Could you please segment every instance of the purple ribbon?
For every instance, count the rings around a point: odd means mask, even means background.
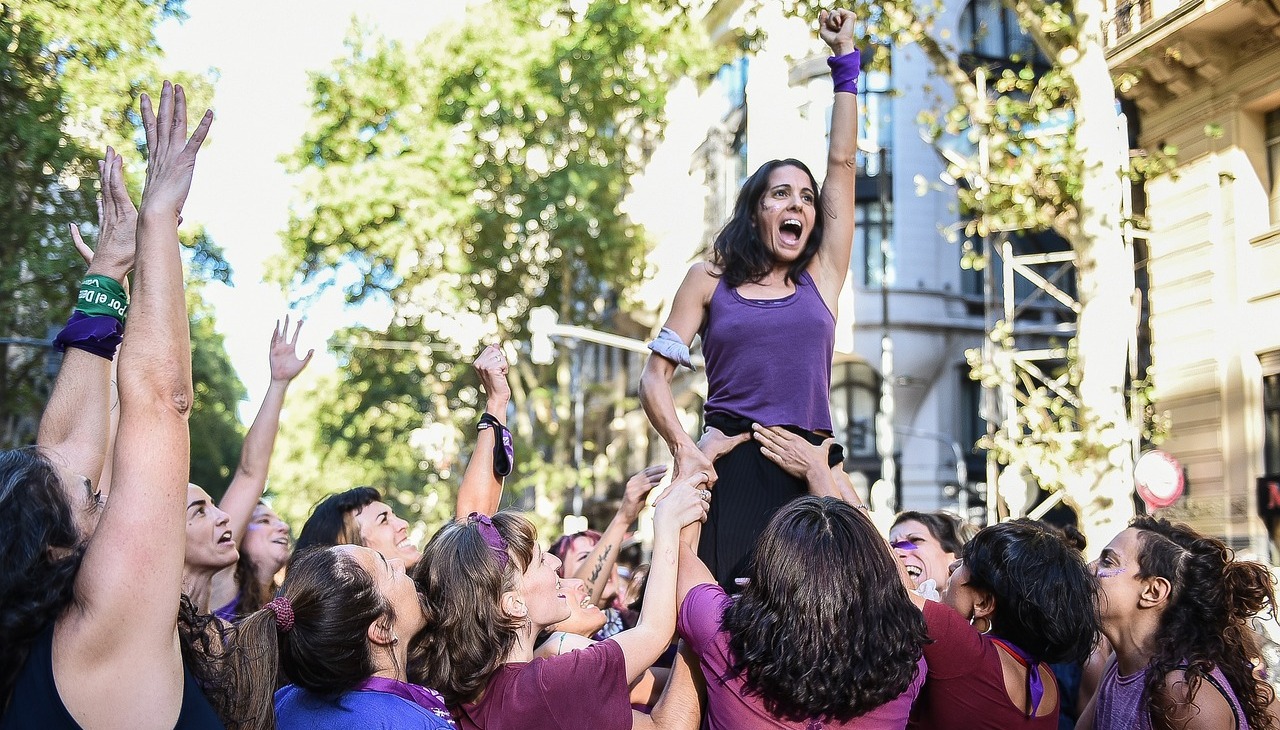
[[[861,56],[859,48],[847,54],[829,57],[827,62],[831,70],[834,91],[858,94],[858,82],[861,71]]]
[[[1030,704],[1030,708],[1026,715],[1029,719],[1034,716],[1045,693],[1045,690],[1039,667],[1039,662],[1015,645],[1005,640],[992,638],[992,641],[1003,647],[1016,657],[1028,669],[1027,682]]]
[[[87,315],[79,311],[74,311],[68,321],[67,325],[62,329],[54,340],[54,346],[60,352],[69,347],[82,350],[110,361],[114,358],[116,351],[122,340],[124,326],[119,320],[107,315]]]
[[[388,678],[373,676],[366,679],[354,687],[353,691],[368,691],[384,693],[394,695],[413,703],[448,721],[451,727],[456,727],[443,697],[434,690],[410,683]]]
[[[468,517],[468,522],[476,525],[479,533],[485,543],[496,556],[502,568],[506,567],[510,558],[508,551],[508,543],[501,535],[488,516],[477,512],[472,512]]]

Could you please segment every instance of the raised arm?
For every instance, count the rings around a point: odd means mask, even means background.
[[[628,684],[633,681],[657,660],[670,644],[675,630],[676,616],[677,563],[680,550],[680,530],[686,525],[704,520],[710,495],[704,488],[707,478],[702,474],[697,474],[670,486],[657,502],[654,524],[654,545],[649,576],[644,596],[643,608],[637,626],[612,637],[623,649]]]
[[[297,322],[290,339],[289,334],[289,318],[287,314],[282,326],[278,319],[274,326],[269,348],[270,382],[261,406],[245,437],[238,466],[231,482],[218,506],[227,514],[230,520],[229,526],[238,547],[245,534],[255,508],[265,490],[271,457],[278,432],[281,412],[289,385],[306,366],[314,355],[314,350],[309,350],[304,358],[297,357],[297,342],[303,320]]]
[[[679,480],[700,471],[708,475],[712,484],[717,477],[711,461],[698,448],[677,417],[671,385],[677,366],[674,361],[654,352],[649,357],[638,388],[642,406],[649,420],[668,446],[675,460],[673,479]],[[674,332],[687,347],[701,329],[709,302],[717,281],[706,263],[698,263],[691,267],[673,299],[672,308],[664,328]]]
[[[460,520],[474,512],[491,515],[499,509],[504,479],[495,472],[494,448],[500,435],[494,426],[478,430],[476,448],[469,462],[459,489],[456,514]],[[473,363],[486,396],[485,412],[500,422],[504,421],[512,393],[507,380],[508,362],[499,345],[488,345]]]
[[[173,723],[183,693],[176,627],[185,542],[184,512],[189,470],[188,416],[192,403],[190,346],[177,227],[178,216],[190,188],[195,159],[213,118],[207,111],[188,141],[185,97],[182,89],[165,82],[157,114],[148,96],[142,96],[142,115],[148,150],[147,178],[138,222],[136,275],[125,346],[119,358],[120,426],[116,442],[113,491],[75,579],[76,607],[59,623],[54,663],[74,672],[58,685],[69,710],[83,710],[89,706],[112,707],[123,716],[147,714],[158,724]]]
[[[835,91],[831,119],[827,172],[822,186],[821,197],[825,215],[823,239],[811,268],[824,298],[833,311],[846,278],[850,262],[855,225],[855,199],[858,111],[857,88],[859,58],[853,39],[855,16],[850,10],[839,9],[819,14],[819,30],[821,38],[830,48],[833,54],[831,61]]]
[[[37,440],[38,445],[77,474],[85,476],[99,489],[109,442],[110,415],[114,400],[111,385],[114,350],[107,355],[98,348],[81,349],[74,337],[68,342],[59,341],[67,348],[51,395],[41,419]],[[137,214],[124,183],[121,159],[110,146],[100,166],[101,190],[97,252],[91,252],[84,245],[75,226],[69,229],[77,247],[89,263],[86,284],[92,277],[103,275],[123,288],[135,261]],[[78,299],[76,310],[93,314],[97,310]],[[100,315],[96,318],[110,323],[110,315]],[[91,293],[91,287],[82,286],[81,291]]]
[[[660,483],[667,470],[666,465],[654,465],[631,476],[626,485],[621,505],[587,559],[579,567],[573,577],[583,580],[590,595],[591,604],[599,602],[612,574],[622,542],[629,527],[635,522],[645,505],[648,494]]]

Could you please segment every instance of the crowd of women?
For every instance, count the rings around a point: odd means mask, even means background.
[[[103,202],[96,249],[78,245],[89,264],[76,308],[57,341],[67,352],[34,446],[0,455],[0,728],[559,728],[564,730],[648,728],[1045,728],[1280,728],[1249,619],[1275,607],[1272,577],[1263,565],[1236,560],[1222,542],[1160,519],[1139,517],[1086,565],[1078,540],[1042,523],[1018,519],[977,530],[947,513],[903,512],[888,535],[879,534],[843,471],[827,404],[834,314],[852,241],[859,60],[848,10],[820,17],[820,34],[830,47],[834,92],[828,171],[822,188],[798,160],[769,162],[749,179],[709,261],[690,268],[640,384],[645,410],[673,453],[674,473],[654,503],[652,551],[646,564],[621,573],[617,564],[626,534],[668,471],[657,465],[631,477],[618,513],[603,531],[565,535],[548,546],[525,516],[497,509],[515,451],[503,421],[511,406],[503,349],[490,345],[474,362],[486,402],[452,519],[420,547],[376,488],[356,486],[319,503],[296,536],[261,498],[285,393],[310,358],[296,355],[297,327],[277,323],[270,342],[271,387],[249,431],[239,467],[220,502],[189,483],[191,358],[177,229],[211,113],[189,135],[184,90],[165,82],[157,105],[141,98],[148,169],[139,207],[131,203],[118,154],[108,148],[101,170]],[[695,443],[677,420],[669,382],[700,335],[709,382],[705,435]]]

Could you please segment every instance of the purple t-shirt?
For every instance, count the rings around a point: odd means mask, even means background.
[[[450,719],[393,694],[374,691],[349,691],[334,699],[322,698],[291,684],[280,689],[275,693],[274,704],[278,730],[346,730],[357,727],[372,730],[452,730],[455,726]]]
[[[509,663],[499,668],[488,683],[479,701],[458,707],[458,726],[464,730],[631,730],[632,712],[629,699],[630,690],[626,680],[624,655],[620,646],[611,639],[554,657],[535,659],[527,663]]]
[[[744,678],[730,676],[732,661],[728,632],[721,630],[721,621],[725,609],[732,600],[719,585],[703,584],[692,589],[687,595],[679,612],[678,631],[698,657],[707,682],[707,710],[705,727],[709,730],[752,730],[756,728],[782,728],[788,730],[814,730],[818,728],[855,728],[859,730],[901,730],[906,727],[910,709],[925,679],[927,669],[923,656],[919,663],[916,677],[906,691],[893,700],[845,723],[821,723],[816,721],[792,722],[781,720],[769,714],[760,698],[744,694]]]

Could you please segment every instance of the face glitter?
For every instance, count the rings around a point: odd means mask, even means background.
[[[1126,568],[1109,568],[1105,569],[1099,568],[1095,574],[1097,578],[1108,578],[1117,576],[1126,572]]]

